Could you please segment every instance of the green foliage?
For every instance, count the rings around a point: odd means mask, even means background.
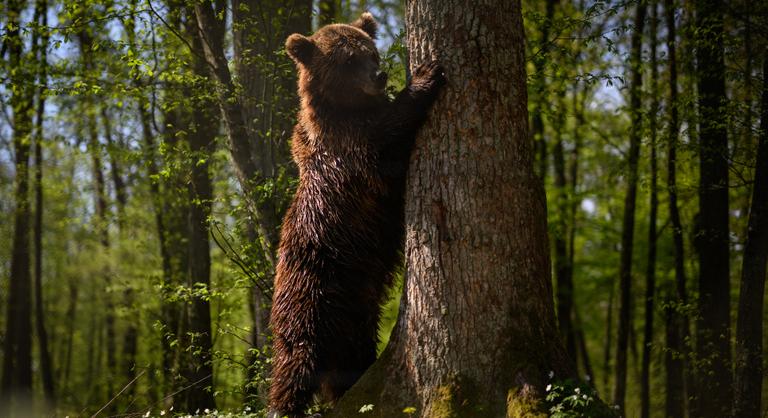
[[[600,400],[595,389],[583,383],[568,379],[563,381],[556,381],[547,385],[545,401],[551,418],[598,418],[603,417],[607,418],[616,417],[616,413],[608,406]]]

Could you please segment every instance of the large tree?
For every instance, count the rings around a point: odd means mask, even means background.
[[[417,139],[408,179],[406,211],[407,234],[406,241],[407,270],[398,322],[385,352],[343,399],[332,416],[351,417],[363,404],[374,404],[371,416],[399,416],[405,407],[416,407],[419,416],[510,417],[537,416],[551,371],[558,379],[574,375],[555,325],[544,195],[541,179],[534,173],[532,145],[527,133],[527,102],[523,28],[519,1],[469,4],[459,0],[421,0],[408,3],[406,18],[409,61],[412,67],[434,58],[444,66],[448,84]],[[452,27],[453,36],[444,36],[444,27]]]

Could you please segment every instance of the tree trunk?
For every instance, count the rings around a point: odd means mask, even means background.
[[[373,404],[372,417],[400,416],[404,407],[415,407],[421,417],[522,417],[543,416],[541,404],[550,371],[558,379],[575,377],[555,326],[544,195],[540,178],[534,173],[532,145],[527,134],[526,84],[522,19],[519,1],[467,6],[461,1],[422,0],[409,2],[405,15],[411,66],[435,57],[444,66],[449,85],[431,112],[431,117],[418,136],[409,174],[406,203],[406,247],[407,269],[398,322],[383,355],[345,396],[331,416],[350,417],[364,404]],[[454,37],[443,36],[444,27],[453,27]]]
[[[536,149],[538,165],[538,174],[542,180],[546,177],[548,164],[547,153],[547,145],[544,134],[543,107],[547,105],[545,101],[547,98],[547,87],[545,75],[546,66],[547,50],[549,46],[550,29],[552,24],[556,0],[546,0],[544,21],[541,24],[541,38],[538,45],[539,49],[535,52],[534,63],[536,82],[533,83],[533,100],[534,106],[532,112],[531,122],[533,143]]]
[[[116,218],[121,235],[125,230],[125,207],[127,203],[127,196],[126,185],[122,175],[117,146],[119,145],[114,142],[110,116],[106,105],[101,107],[101,116],[108,155],[110,163],[110,174],[115,192],[117,213]],[[126,321],[121,347],[122,355],[120,370],[124,375],[121,385],[125,385],[133,381],[136,376],[136,357],[138,346],[138,332],[136,320]],[[123,291],[121,304],[123,309],[130,312],[134,309],[134,302],[133,289],[131,283],[126,283]],[[122,399],[131,400],[135,393],[136,385],[130,384],[121,396]]]
[[[575,260],[575,244],[577,212],[580,202],[577,192],[579,165],[579,154],[582,142],[581,127],[585,126],[584,111],[588,87],[584,86],[580,96],[578,87],[573,96],[573,106],[575,117],[575,123],[573,133],[573,147],[570,153],[570,165],[569,169],[570,181],[570,197],[568,212],[568,223],[570,227],[568,231],[568,261],[570,268],[571,282],[573,282]],[[587,379],[593,387],[596,387],[595,377],[586,343],[583,327],[578,308],[574,303],[573,312],[575,335],[581,366]],[[577,371],[580,369],[577,360]]]
[[[696,357],[701,363],[697,370],[697,398],[700,416],[704,418],[728,416],[732,405],[730,334],[730,316],[728,194],[728,155],[726,105],[723,14],[725,6],[721,0],[696,0],[696,17],[697,35],[696,50],[699,122],[699,216],[696,234],[696,245],[699,258],[699,294],[697,324]]]
[[[8,291],[6,325],[3,354],[3,372],[0,384],[0,413],[18,408],[25,408],[31,400],[32,390],[32,329],[31,325],[32,309],[32,279],[30,273],[30,227],[31,211],[29,197],[29,141],[32,130],[32,119],[33,97],[29,90],[33,76],[28,69],[29,63],[22,61],[24,45],[19,29],[24,2],[16,0],[9,0],[6,11],[8,22],[5,42],[8,46],[10,70],[10,85],[19,87],[12,89],[10,101],[12,111],[13,144],[16,160],[14,229],[10,271],[10,283]]]
[[[217,120],[211,109],[215,109],[215,105],[211,100],[201,99],[192,108],[192,128],[188,135],[188,139],[190,151],[191,173],[188,189],[190,204],[188,216],[189,239],[188,285],[192,292],[191,300],[187,305],[189,350],[188,363],[185,368],[187,384],[192,385],[185,393],[187,411],[192,412],[198,410],[215,409],[213,373],[213,340],[210,309],[207,295],[210,290],[210,276],[211,264],[209,234],[209,219],[213,198],[213,185],[210,169],[210,164],[218,131]],[[192,71],[197,76],[205,78],[208,74],[207,67],[200,57],[193,53],[192,64]],[[202,44],[191,27],[188,32],[197,51],[202,51]]]
[[[93,96],[85,96],[85,112],[87,134],[89,139],[88,148],[91,155],[94,197],[94,229],[99,241],[105,259],[110,251],[108,204],[106,194],[102,160],[102,146],[100,142],[95,107],[100,105],[93,103]],[[108,258],[102,268],[102,275],[104,282],[104,289],[108,289],[101,296],[104,303],[104,318],[106,330],[106,344],[107,366],[105,394],[108,400],[115,394],[113,384],[116,368],[116,354],[115,311],[111,293],[108,291],[112,284],[111,274]],[[94,69],[94,64],[91,57],[93,40],[86,26],[78,35],[83,63],[83,74],[88,77]]]
[[[37,91],[38,100],[36,109],[34,151],[35,175],[35,215],[33,229],[33,233],[35,261],[34,265],[35,283],[35,323],[38,342],[38,353],[40,357],[40,368],[42,383],[47,409],[55,407],[55,391],[50,352],[48,345],[48,336],[45,324],[45,315],[43,303],[42,280],[42,238],[43,216],[43,166],[42,143],[44,138],[43,125],[47,84],[47,50],[49,37],[47,32],[43,32],[39,44],[36,39],[38,35],[36,31],[33,37],[33,47],[37,49],[37,59],[39,67],[39,85]],[[34,21],[40,22],[43,28],[47,27],[47,0],[37,0]]]
[[[768,259],[768,53],[765,53],[763,65],[763,75],[762,110],[752,197],[748,223],[747,238],[744,249],[738,310],[736,343],[735,382],[734,404],[732,417],[737,418],[759,418],[761,414],[761,400],[763,371],[762,322],[766,273],[766,263]]]
[[[573,323],[574,288],[573,281],[572,267],[568,253],[568,229],[569,210],[564,149],[562,137],[562,130],[565,122],[564,109],[555,116],[552,124],[555,132],[554,136],[555,142],[553,148],[554,181],[556,200],[555,226],[553,235],[554,249],[554,261],[556,284],[556,310],[560,333],[565,342],[565,348],[575,368],[577,361],[577,354],[575,330]],[[565,95],[565,91],[554,93],[558,96]]]
[[[224,7],[224,2],[220,1],[215,5],[209,0],[195,4],[194,11],[197,21],[197,25],[207,63],[218,85],[216,89],[219,105],[226,130],[230,152],[235,167],[235,172],[249,208],[257,220],[260,235],[265,239],[261,240],[265,254],[274,254],[278,238],[277,228],[279,221],[269,199],[259,199],[257,190],[259,185],[265,180],[266,173],[263,173],[254,158],[252,139],[242,102],[238,96],[239,87],[233,78],[225,52],[224,37],[225,23],[219,16]]]
[[[173,343],[178,339],[180,303],[171,300],[170,295],[180,283],[181,275],[186,273],[186,260],[181,261],[184,251],[178,251],[178,245],[183,238],[173,236],[167,217],[174,219],[185,216],[166,210],[171,196],[162,189],[158,163],[159,157],[153,122],[154,115],[149,107],[149,102],[144,93],[144,83],[137,71],[131,74],[131,82],[137,93],[135,98],[143,142],[143,160],[146,166],[150,195],[152,202],[163,273],[161,312],[162,334],[161,345],[163,350],[162,359],[163,382],[161,392],[167,394],[174,392],[177,381],[175,377],[178,373],[176,366],[177,353]],[[137,49],[134,15],[124,21],[128,48],[136,56],[140,55]],[[136,0],[131,0],[129,9],[134,13],[138,6]],[[168,398],[168,405],[172,404],[174,398]],[[178,30],[180,23],[172,22]],[[167,120],[169,124],[173,120]]]
[[[166,256],[163,267],[167,269],[163,285],[162,315],[164,328],[164,362],[166,387],[175,393],[193,383],[185,380],[185,368],[192,365],[185,356],[183,349],[193,343],[188,338],[188,313],[183,299],[174,297],[180,289],[187,289],[189,285],[190,242],[189,214],[191,202],[187,189],[187,181],[182,170],[186,160],[180,142],[188,133],[188,129],[192,124],[190,108],[172,105],[164,108],[163,117],[164,129],[162,133],[162,141],[166,151],[162,156],[167,167],[172,167],[170,176],[157,185],[160,195],[157,200],[160,210],[164,235]],[[175,85],[166,91],[177,97],[192,97],[192,92],[182,90],[179,85]],[[182,392],[169,400],[169,405],[174,403],[179,399],[186,400],[186,394]]]
[[[605,339],[603,347],[603,385],[605,393],[608,393],[609,389],[611,366],[611,354],[613,331],[613,322],[615,292],[615,282],[610,283],[609,295],[606,318],[606,326]]]
[[[114,144],[113,133],[110,117],[107,106],[101,106],[101,118],[103,126],[107,152],[111,168],[110,173],[115,192],[117,215],[117,223],[121,230],[124,228],[124,212],[127,201],[127,197],[126,186],[121,173],[120,164],[118,160],[118,144]]]
[[[295,167],[291,161],[287,145],[295,122],[293,109],[298,105],[293,68],[286,56],[276,52],[282,50],[286,38],[293,33],[308,33],[311,29],[312,1],[306,0],[277,1],[235,0],[233,4],[233,38],[235,71],[242,91],[238,98],[242,106],[248,135],[252,143],[252,158],[265,178],[271,179],[272,188],[263,188],[259,200],[264,202],[261,210],[272,214],[269,218],[274,224],[261,223],[262,230],[278,231],[284,212],[286,198],[281,183],[281,171],[296,172]],[[266,359],[263,355],[268,344],[269,334],[268,326],[271,296],[264,294],[258,286],[252,286],[249,303],[253,320],[251,340],[253,354],[262,353],[259,357],[249,356],[245,387],[246,397],[253,408],[259,408],[260,388],[253,384],[259,371],[255,364],[263,363]],[[262,268],[270,279],[267,287],[271,287],[271,278],[273,278],[275,254],[270,251],[277,248],[277,241],[270,241],[267,246],[261,246],[259,254],[253,254],[253,259],[263,261]],[[252,243],[262,241],[257,233],[259,225],[250,221],[243,239]],[[335,13],[335,1],[320,3],[320,21],[324,19],[324,12]]]
[[[651,105],[648,113],[650,142],[649,146],[650,154],[650,183],[648,241],[648,247],[645,292],[645,318],[642,351],[641,378],[641,418],[650,418],[650,380],[651,354],[653,342],[653,327],[655,314],[654,310],[656,279],[657,229],[658,199],[657,189],[658,179],[657,156],[657,115],[659,107],[658,93],[657,44],[658,12],[658,5],[652,1],[651,6],[650,33],[650,50],[651,66],[650,85]]]
[[[619,406],[619,413],[624,416],[627,374],[627,353],[629,338],[632,327],[632,309],[631,305],[632,287],[632,259],[633,253],[638,166],[642,128],[641,90],[642,86],[642,43],[646,12],[646,2],[639,2],[636,7],[635,21],[632,35],[630,65],[631,79],[629,89],[629,109],[632,122],[629,134],[630,147],[628,155],[626,179],[627,192],[625,196],[620,259],[619,282],[619,318],[617,332],[617,339],[615,373],[613,393],[613,403]]]
[[[72,367],[72,358],[74,343],[75,326],[77,318],[77,305],[79,294],[79,290],[77,284],[73,278],[69,279],[68,286],[67,301],[68,299],[67,309],[65,314],[66,326],[65,352],[62,370],[59,381],[63,383],[62,393],[65,393],[70,387],[70,379]]]
[[[679,110],[677,79],[676,36],[675,13],[674,0],[665,0],[665,14],[668,33],[667,42],[669,73],[669,108],[670,116],[667,141],[667,184],[669,217],[671,222],[673,242],[675,279],[669,292],[666,311],[666,342],[665,359],[666,377],[665,406],[666,416],[670,418],[684,418],[687,397],[685,371],[689,351],[686,344],[688,337],[689,324],[686,315],[682,313],[683,307],[688,303],[686,286],[683,232],[677,201],[678,196],[676,175],[677,167],[677,145],[679,130]]]
[[[89,149],[91,154],[94,191],[94,228],[98,237],[101,248],[105,257],[110,253],[110,244],[108,226],[108,208],[105,179],[103,171],[101,143],[99,141],[95,115],[88,112],[94,109],[87,109],[86,114],[89,138]],[[106,330],[107,372],[106,379],[105,394],[108,400],[115,394],[113,384],[116,368],[116,341],[114,307],[111,294],[109,290],[112,284],[111,272],[107,260],[102,268],[102,274],[105,292],[100,296],[104,302],[104,318]],[[90,103],[89,107],[94,105]]]

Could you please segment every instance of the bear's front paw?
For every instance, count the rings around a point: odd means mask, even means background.
[[[422,64],[414,70],[412,78],[411,85],[416,88],[435,92],[446,83],[444,68],[435,60],[433,60]]]

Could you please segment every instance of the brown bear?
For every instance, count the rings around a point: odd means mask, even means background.
[[[310,37],[294,34],[286,40],[286,51],[299,68],[298,88],[301,105],[292,140],[292,155],[299,168],[299,186],[283,221],[278,256],[271,319],[274,352],[269,400],[270,416],[301,417],[315,395],[333,404],[375,360],[380,310],[387,287],[401,258],[404,233],[404,194],[406,170],[414,138],[445,80],[440,66],[434,60],[417,68],[406,88],[390,102],[385,92],[387,75],[379,70],[379,55],[374,42],[377,25],[370,13],[365,13],[353,24],[334,24],[323,27]]]

